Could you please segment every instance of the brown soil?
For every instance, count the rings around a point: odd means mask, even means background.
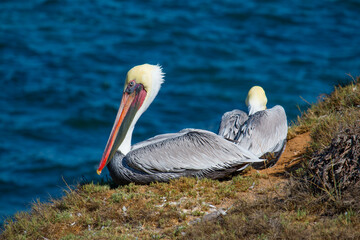
[[[267,194],[268,195],[272,195],[271,193],[278,195],[283,195],[282,187],[285,185],[288,180],[288,177],[286,173],[288,173],[296,169],[300,164],[303,160],[303,156],[309,143],[311,139],[309,131],[308,133],[301,134],[289,140],[283,153],[279,160],[273,167],[261,170],[252,169],[245,174],[245,176],[249,176],[259,174],[260,176],[259,181],[252,191],[248,191],[243,193],[247,199],[255,199],[259,195]]]
[[[309,132],[301,134],[288,141],[285,149],[279,160],[273,167],[269,168],[259,171],[260,174],[266,174],[272,177],[279,177],[284,176],[284,173],[288,172],[295,168],[303,160],[302,156],[305,152],[306,148],[311,140],[310,134]],[[252,171],[256,171],[254,168]]]

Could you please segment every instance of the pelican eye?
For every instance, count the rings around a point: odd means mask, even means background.
[[[136,83],[134,79],[133,81],[129,82],[126,88],[125,92],[130,93],[132,93],[135,89],[135,87]]]
[[[135,85],[135,81],[134,80],[130,82],[128,86],[131,87],[133,87]]]

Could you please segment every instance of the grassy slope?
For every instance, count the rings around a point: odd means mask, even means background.
[[[324,148],[330,144],[331,140],[341,128],[345,128],[352,125],[356,120],[360,119],[360,77],[354,79],[351,83],[344,86],[337,86],[330,95],[322,95],[318,103],[310,107],[306,112],[299,116],[295,124],[289,129],[289,138],[293,137],[300,133],[310,131],[312,139],[310,150],[310,153]]]
[[[216,206],[238,198],[242,191],[246,191],[257,180],[258,176],[250,177],[235,176],[232,180],[221,182],[207,179],[199,180],[188,178],[184,178],[167,183],[155,183],[148,186],[143,186],[132,184],[112,189],[106,184],[86,184],[75,189],[67,191],[66,196],[59,200],[53,200],[51,204],[36,203],[33,207],[31,213],[22,212],[16,215],[14,222],[10,221],[6,226],[3,235],[6,239],[25,239],[30,238],[35,239],[50,238],[76,239],[78,235],[85,239],[94,238],[111,238],[115,236],[126,239],[138,237],[142,238],[159,238],[163,236],[173,237],[186,226],[186,222],[201,216],[207,211]]]
[[[111,188],[109,183],[89,183],[66,191],[66,196],[58,200],[52,200],[50,204],[35,203],[31,211],[16,214],[13,220],[8,220],[3,229],[0,239],[152,239],[171,238],[198,239],[237,239],[241,238],[254,239],[274,239],[278,238],[299,239],[323,239],[360,238],[360,209],[349,201],[349,197],[359,196],[357,191],[333,198],[330,191],[314,193],[301,181],[301,174],[307,170],[305,166],[287,180],[286,186],[273,184],[270,188],[258,188],[259,182],[270,181],[267,176],[256,174],[248,176],[238,176],[224,181],[202,180],[184,178],[167,183],[156,183],[149,186],[129,185],[116,188]],[[295,138],[298,134],[311,131],[312,141],[306,155],[310,157],[314,151],[324,149],[340,128],[346,128],[359,119],[360,91],[359,79],[348,85],[336,88],[330,96],[325,96],[318,104],[314,105],[295,122],[289,132],[289,138]],[[228,209],[227,215],[199,223],[195,221],[205,214],[221,207]]]

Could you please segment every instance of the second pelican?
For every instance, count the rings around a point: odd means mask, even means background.
[[[258,86],[254,86],[249,90],[246,102],[249,111],[249,115],[245,117],[246,113],[240,110],[234,110],[223,115],[218,134],[231,141],[235,142],[239,145],[248,150],[257,156],[269,159],[261,164],[254,164],[254,166],[260,168],[269,167],[275,164],[278,160],[286,146],[287,128],[287,120],[285,111],[283,107],[279,105],[277,105],[270,109],[266,109],[267,100],[264,89]]]
[[[220,136],[208,131],[195,129],[185,129],[177,133],[159,135],[137,144],[131,147],[131,137],[135,124],[141,115],[149,106],[157,94],[163,81],[163,74],[160,66],[145,64],[133,68],[128,72],[124,88],[122,99],[118,113],[103,155],[97,171],[99,175],[107,164],[111,176],[115,183],[122,184],[132,182],[144,184],[157,181],[166,181],[183,176],[189,176],[202,178],[205,177],[215,179],[224,177],[247,166],[250,163],[263,161],[249,151],[238,145],[226,140]]]

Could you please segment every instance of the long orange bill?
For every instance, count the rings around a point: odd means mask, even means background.
[[[138,84],[138,86],[130,92],[126,90],[123,94],[121,102],[114,124],[108,140],[98,168],[96,172],[100,175],[103,169],[113,157],[126,135],[126,133],[130,126],[133,118],[138,110],[141,106],[146,96],[146,92],[141,84]]]

